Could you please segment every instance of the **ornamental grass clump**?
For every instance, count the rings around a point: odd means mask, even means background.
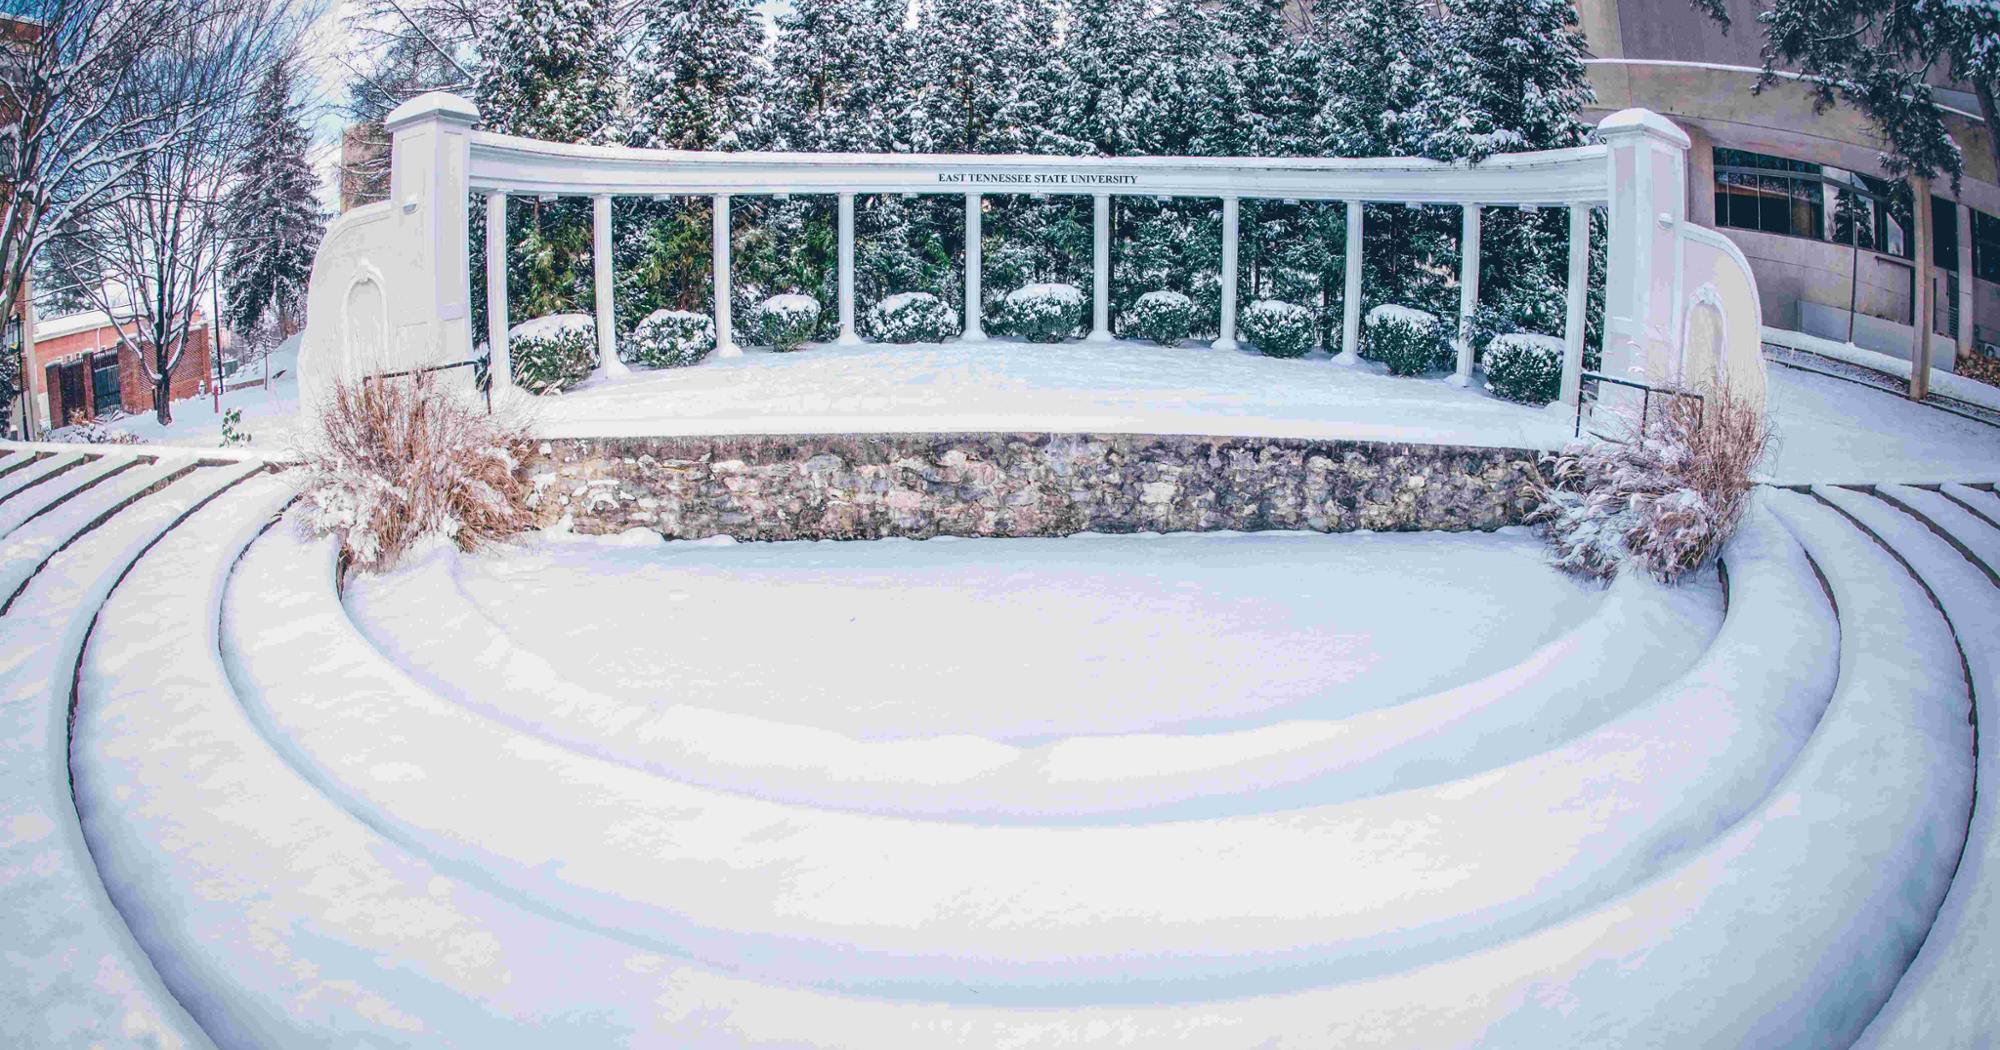
[[[1382,362],[1391,374],[1406,376],[1423,374],[1439,368],[1444,361],[1450,359],[1452,350],[1449,335],[1433,314],[1396,304],[1382,304],[1371,309],[1366,316],[1366,333],[1358,353],[1364,358]]]
[[[594,319],[583,313],[565,313],[545,316],[521,323],[510,330],[508,341],[510,368],[516,386],[535,395],[557,394],[588,377],[597,365],[598,351]]]
[[[642,320],[619,346],[619,355],[629,363],[649,367],[684,367],[699,363],[716,347],[714,321],[707,315],[675,310],[657,310]]]
[[[753,325],[761,340],[779,352],[792,352],[810,340],[816,330],[821,313],[821,307],[817,300],[808,295],[790,293],[771,296],[757,305],[753,317]]]
[[[957,313],[938,296],[927,292],[905,292],[886,297],[869,309],[864,320],[864,329],[881,342],[901,344],[941,342],[958,334],[959,328]]]
[[[1528,404],[1548,404],[1560,396],[1564,341],[1555,337],[1524,333],[1510,333],[1496,336],[1487,344],[1484,356],[1487,389],[1502,399]]]
[[[1664,582],[1673,582],[1712,560],[1735,531],[1749,503],[1755,469],[1770,442],[1770,430],[1763,411],[1719,385],[1707,392],[1705,401],[1671,396],[1651,420],[1627,425],[1625,439],[1570,443],[1561,453],[1544,458],[1548,473],[1535,476],[1541,504],[1533,515],[1558,567],[1582,576],[1609,580],[1628,562]]]
[[[1318,339],[1313,311],[1303,306],[1276,300],[1260,300],[1251,303],[1239,313],[1238,323],[1243,333],[1260,352],[1268,356],[1280,358],[1295,358],[1305,355]]]
[[[532,490],[516,470],[532,448],[525,423],[489,414],[480,399],[448,388],[433,372],[414,376],[336,384],[317,414],[317,426],[306,436],[299,473],[305,527],[311,534],[337,536],[349,566],[377,572],[391,567],[420,540],[437,536],[468,552],[516,536],[534,524],[528,501]]]
[[[1029,285],[1008,293],[1004,300],[1002,323],[1008,332],[1033,342],[1050,343],[1060,342],[1074,335],[1083,318],[1085,300],[1080,290],[1073,285],[1053,283]]]
[[[1168,290],[1154,290],[1141,295],[1125,312],[1121,319],[1124,332],[1129,337],[1151,341],[1164,346],[1176,346],[1191,336],[1194,310],[1192,301],[1183,294]]]

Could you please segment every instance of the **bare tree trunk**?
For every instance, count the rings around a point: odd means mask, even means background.
[[[1928,179],[1913,176],[1910,182],[1912,191],[1915,276],[1913,319],[1915,329],[1909,395],[1912,399],[1921,401],[1928,395],[1934,306],[1932,251],[1932,212]]]
[[[155,358],[158,378],[153,382],[153,404],[157,422],[163,426],[170,425],[172,421],[171,406],[171,389],[172,377],[168,355],[162,351],[155,351]]]

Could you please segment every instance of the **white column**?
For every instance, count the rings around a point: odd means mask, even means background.
[[[1110,236],[1111,198],[1109,194],[1094,194],[1093,257],[1093,303],[1092,328],[1087,340],[1095,342],[1107,342],[1113,339],[1109,324],[1110,272]]]
[[[1461,239],[1460,312],[1457,337],[1457,367],[1452,381],[1465,387],[1470,384],[1475,352],[1473,343],[1472,324],[1479,297],[1481,205],[1468,203],[1462,207],[1463,214]]]
[[[1588,294],[1588,270],[1590,219],[1591,207],[1585,203],[1570,206],[1569,239],[1569,260],[1564,337],[1565,342],[1560,389],[1559,404],[1571,410],[1576,408],[1579,397],[1585,345],[1586,313]]]
[[[1608,247],[1602,372],[1642,382],[1670,375],[1679,358],[1679,333],[1673,329],[1677,305],[1671,290],[1678,273],[1675,227],[1685,219],[1687,190],[1685,155],[1691,144],[1687,136],[1667,119],[1647,110],[1626,109],[1602,120],[1598,134],[1610,151],[1607,218]],[[1607,387],[1598,402],[1603,409],[1630,412],[1638,403],[1638,394]]]
[[[716,194],[713,199],[713,223],[712,246],[714,302],[714,318],[718,355],[724,357],[740,356],[743,351],[734,343],[731,325],[731,242],[730,197],[726,194]]]
[[[982,220],[982,196],[977,193],[968,193],[965,199],[965,324],[962,338],[966,340],[981,340],[985,338],[981,316],[983,231]]]
[[[1959,304],[1959,321],[1956,334],[1959,354],[1976,353],[1974,343],[1975,327],[1975,287],[1972,267],[1971,208],[1962,198],[1955,209]]]
[[[1221,311],[1219,336],[1212,345],[1215,349],[1230,350],[1237,349],[1236,328],[1238,265],[1239,202],[1236,197],[1223,198],[1223,232],[1220,287]]]
[[[838,193],[838,310],[840,330],[835,344],[846,346],[859,345],[862,341],[856,330],[855,297],[854,193],[849,192]]]
[[[512,386],[509,341],[506,193],[490,191],[486,196],[486,257],[485,261],[490,382],[494,391],[509,390]]]
[[[593,257],[597,339],[602,366],[607,375],[620,376],[629,374],[629,368],[618,358],[613,280],[614,276],[612,238],[611,196],[598,195],[593,198]]]
[[[1357,365],[1360,360],[1358,351],[1360,334],[1363,257],[1363,226],[1364,204],[1358,200],[1349,200],[1346,205],[1342,349],[1337,361],[1342,364]]]

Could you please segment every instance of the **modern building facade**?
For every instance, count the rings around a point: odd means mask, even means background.
[[[1754,0],[1727,0],[1735,25],[1729,32],[1682,0],[1577,0],[1600,107],[1585,119],[1636,105],[1668,115],[1691,136],[1688,217],[1732,237],[1749,259],[1758,279],[1766,324],[1844,341],[1850,337],[1859,345],[1909,358],[1916,272],[1907,189],[1882,180],[1877,143],[1859,112],[1842,104],[1819,114],[1803,85],[1783,80],[1755,93],[1763,34]],[[1936,88],[1951,130],[1964,151],[1966,173],[1958,188],[1941,181],[1933,191],[1934,367],[1950,369],[1955,355],[2000,345],[2000,184],[1974,94],[1940,76]]]

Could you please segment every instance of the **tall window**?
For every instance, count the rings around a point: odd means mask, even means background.
[[[1716,217],[1718,226],[1825,240],[1825,195],[1821,165],[1745,151],[1718,147],[1714,150]]]
[[[1934,196],[1931,197],[1933,238],[1933,265],[1942,271],[1957,272],[1959,265],[1958,228],[1955,203]]]
[[[1971,217],[1973,268],[1976,276],[1984,280],[2000,282],[2000,219],[1977,210],[1972,210]]]
[[[1908,185],[1830,167],[1823,175],[1833,190],[1834,203],[1832,241],[1906,259],[1913,259],[1913,216]]]

